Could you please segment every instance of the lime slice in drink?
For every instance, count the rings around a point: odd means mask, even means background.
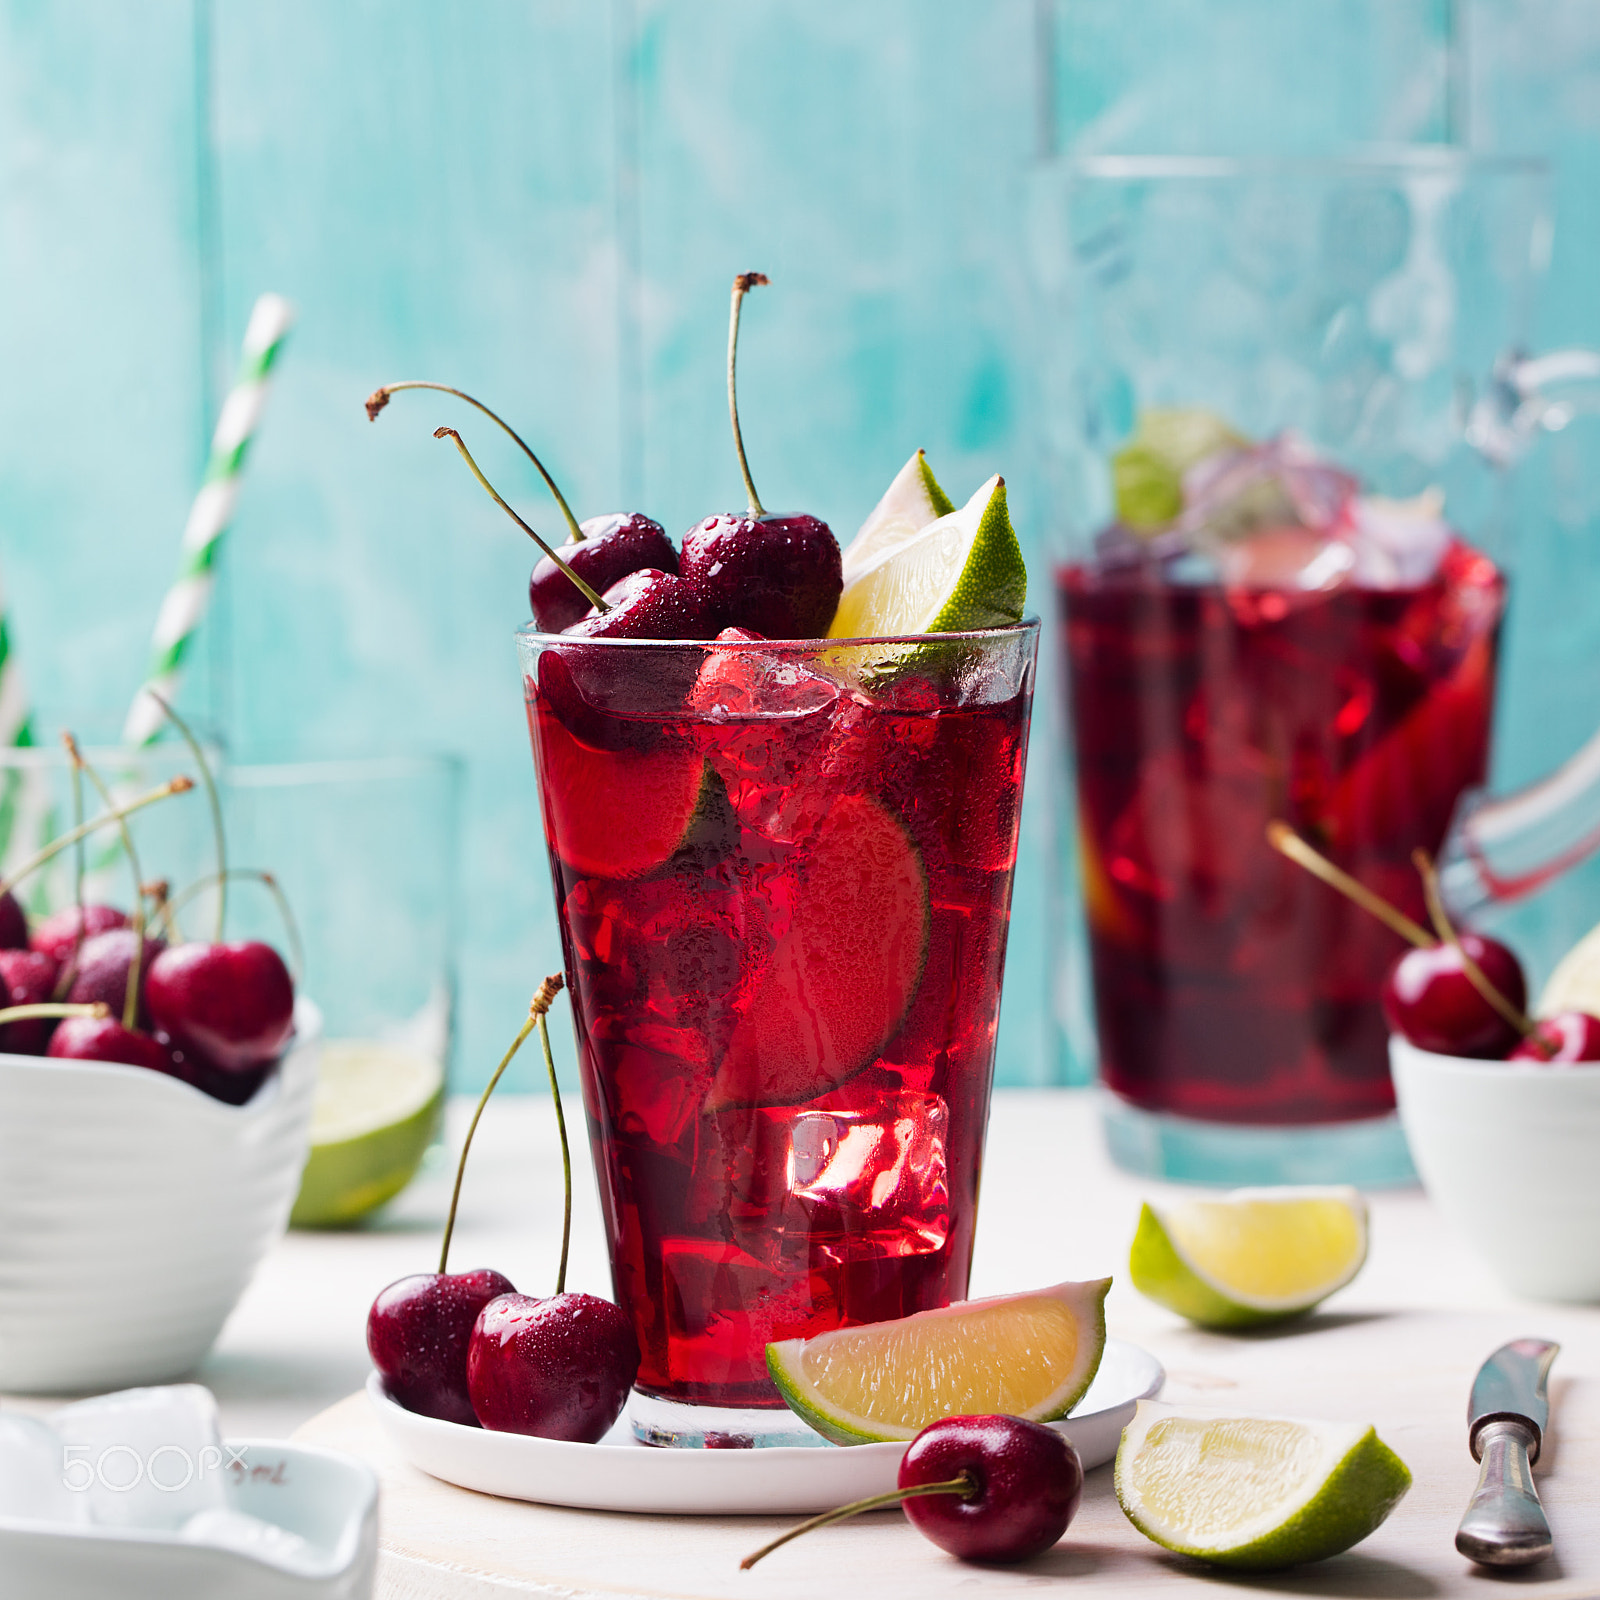
[[[1019,622],[1025,604],[1027,575],[1023,557],[1007,512],[1004,480],[996,476],[983,485],[965,506],[930,523],[916,535],[885,550],[849,574],[828,636],[835,638],[877,638],[911,634],[961,632]]]
[[[880,557],[908,542],[939,517],[950,514],[955,508],[934,477],[920,448],[899,472],[879,502],[842,554],[846,582],[857,571],[875,563]]]
[[[1551,1017],[1562,1011],[1577,1011],[1600,1017],[1600,927],[1596,927],[1575,944],[1558,963],[1540,995],[1535,1014],[1540,1017]]]
[[[970,1301],[888,1322],[835,1330],[807,1340],[791,1340],[767,1345],[768,1369],[788,1405],[816,1430],[838,1444],[907,1439],[944,1416],[1003,1413],[1041,1422],[1065,1416],[1083,1395],[1098,1368],[1105,1341],[1104,1301],[1110,1278],[990,1299]]]
[[[1249,443],[1215,414],[1201,408],[1153,408],[1140,413],[1137,429],[1128,444],[1114,454],[1111,464],[1116,511],[1120,521],[1136,530],[1154,530],[1172,522],[1184,508],[1182,477],[1190,467],[1221,450],[1239,448]]]
[[[707,1102],[712,1111],[733,1105],[802,1104],[837,1088],[870,1064],[898,1030],[915,996],[927,959],[930,925],[928,882],[921,856],[900,819],[868,795],[847,795],[833,802],[797,854],[799,865],[789,926],[772,951],[758,988],[733,1030]]]
[[[1367,1254],[1367,1210],[1361,1195],[1351,1187],[1244,1189],[1220,1198],[1144,1205],[1130,1255],[1130,1276],[1139,1292],[1203,1326],[1225,1328],[1271,1323],[1305,1312],[1355,1276]]]
[[[1120,1443],[1115,1466],[1115,1488],[1123,1511],[1143,1534],[1166,1548],[1219,1565],[1248,1569],[1282,1568],[1335,1555],[1368,1536],[1382,1523],[1410,1486],[1411,1472],[1368,1426],[1260,1417],[1222,1417],[1140,1401]]]
[[[312,1147],[290,1220],[293,1227],[333,1227],[350,1223],[397,1195],[411,1180],[435,1132],[444,1097],[443,1069],[437,1059],[370,1039],[328,1040],[322,1047],[311,1129]]]

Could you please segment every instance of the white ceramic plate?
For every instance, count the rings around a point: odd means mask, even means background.
[[[375,1372],[366,1386],[387,1438],[413,1466],[456,1486],[504,1497],[574,1507],[632,1512],[688,1514],[805,1514],[894,1489],[904,1443],[878,1443],[835,1449],[783,1447],[742,1450],[652,1449],[636,1443],[624,1418],[599,1445],[577,1444],[473,1428],[410,1413],[391,1401]],[[1074,1413],[1056,1426],[1072,1440],[1087,1470],[1111,1460],[1137,1400],[1156,1396],[1166,1376],[1159,1362],[1139,1346],[1110,1338],[1095,1379]]]

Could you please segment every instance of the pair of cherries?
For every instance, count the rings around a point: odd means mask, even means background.
[[[7,924],[4,936],[23,941],[0,952],[0,976],[9,1006],[43,1004],[53,1000],[64,972],[71,972],[64,1002],[74,1005],[104,1004],[109,1013],[102,1017],[31,1018],[7,1024],[0,1045],[16,1052],[135,1065],[170,1074],[232,1104],[248,1099],[285,1046],[293,1027],[294,985],[282,959],[269,945],[255,941],[212,943],[189,942],[168,948],[160,939],[146,939],[139,953],[140,977],[132,1027],[122,1023],[138,937],[122,910],[104,905],[65,908],[44,917],[32,931]]]
[[[440,428],[435,436],[452,438],[480,483],[546,553],[533,569],[528,588],[533,619],[541,631],[595,638],[709,641],[725,628],[740,627],[769,638],[817,638],[826,635],[843,588],[840,545],[825,521],[808,514],[769,515],[756,493],[742,442],[736,396],[736,353],[741,304],[750,289],[769,280],[761,273],[744,273],[734,280],[729,336],[728,393],[734,443],[748,498],[747,511],[709,516],[685,533],[680,556],[660,523],[641,513],[614,513],[578,521],[538,457],[503,420],[472,397],[442,384],[413,382],[385,385],[366,400],[367,415],[374,419],[398,389],[425,388],[455,394],[495,421],[526,453],[553,494],[569,526],[569,540],[554,550],[493,490],[454,429]]]
[[[557,975],[546,979],[533,999],[527,1020],[486,1085],[464,1140],[436,1273],[412,1274],[385,1287],[374,1300],[367,1319],[367,1348],[390,1396],[409,1411],[461,1424],[574,1442],[597,1443],[616,1422],[638,1370],[640,1355],[633,1329],[618,1306],[597,1296],[564,1290],[570,1230],[572,1184],[570,1154],[545,1017],[564,981]],[[452,1274],[446,1268],[466,1161],[479,1118],[506,1068],[534,1027],[539,1031],[558,1123],[565,1185],[563,1239],[555,1293],[547,1298],[520,1294],[505,1275],[488,1268]]]
[[[1389,1026],[1422,1051],[1469,1058],[1514,1060],[1553,1066],[1600,1061],[1600,1018],[1576,1010],[1535,1021],[1526,1015],[1527,981],[1516,955],[1504,943],[1473,932],[1456,930],[1445,911],[1434,866],[1424,851],[1413,853],[1436,936],[1318,853],[1283,822],[1274,822],[1266,830],[1269,844],[1379,919],[1412,946],[1393,964],[1380,989],[1380,1000]]]

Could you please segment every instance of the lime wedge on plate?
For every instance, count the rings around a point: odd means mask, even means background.
[[[322,1047],[311,1129],[312,1147],[289,1222],[295,1227],[333,1227],[351,1223],[399,1193],[412,1178],[434,1135],[444,1099],[442,1064],[424,1054],[371,1040],[328,1040]]]
[[[1600,926],[1583,936],[1559,961],[1540,995],[1536,1011],[1536,1016],[1548,1018],[1562,1011],[1577,1011],[1600,1017]]]
[[[1367,1254],[1367,1212],[1364,1200],[1353,1187],[1242,1189],[1220,1198],[1144,1205],[1130,1255],[1130,1276],[1139,1292],[1202,1326],[1224,1328],[1266,1324],[1303,1313],[1355,1277]]]
[[[1367,1426],[1191,1412],[1140,1400],[1134,1418],[1124,1432],[1115,1463],[1115,1489],[1123,1511],[1142,1533],[1165,1548],[1219,1565],[1248,1569],[1280,1568],[1333,1556],[1365,1538],[1383,1522],[1411,1484],[1410,1470]]]
[[[855,572],[873,564],[885,554],[912,539],[932,522],[956,509],[934,477],[920,448],[900,471],[842,555],[846,583]]]
[[[962,632],[1006,625],[1021,620],[1026,594],[1026,567],[1007,512],[1004,480],[995,475],[962,508],[935,519],[914,536],[884,550],[848,576],[829,634],[831,638],[877,638],[926,633]]]
[[[767,1367],[788,1405],[817,1431],[838,1444],[910,1439],[924,1427],[945,1416],[1002,1413],[1042,1422],[1065,1416],[1080,1399],[1097,1371],[1105,1341],[1104,1301],[1110,1278],[1020,1294],[966,1302],[888,1322],[835,1330],[807,1340],[791,1340],[767,1345]]]

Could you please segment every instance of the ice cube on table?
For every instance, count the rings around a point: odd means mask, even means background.
[[[326,1563],[312,1544],[298,1534],[255,1516],[229,1508],[212,1508],[197,1513],[182,1524],[179,1537],[185,1542],[229,1549],[297,1573],[321,1573]]]
[[[68,1405],[47,1419],[61,1439],[67,1489],[86,1504],[89,1520],[98,1525],[176,1531],[198,1512],[225,1507],[227,1454],[221,1445],[216,1404],[211,1392],[200,1385],[186,1384],[124,1390]]]
[[[0,1518],[79,1526],[88,1520],[88,1507],[83,1496],[68,1489],[64,1474],[63,1438],[42,1419],[20,1414],[0,1413]]]

